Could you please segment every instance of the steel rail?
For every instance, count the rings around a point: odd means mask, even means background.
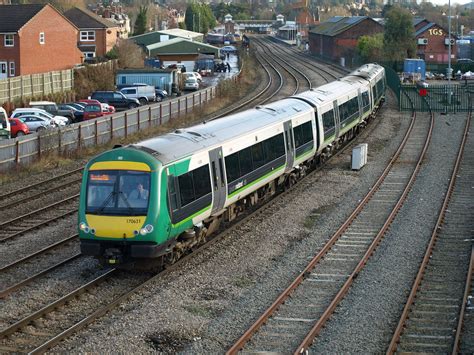
[[[69,197],[35,210],[23,215],[4,222],[0,224],[0,229],[2,229],[26,218],[34,216],[41,212],[43,212],[53,208],[70,201],[78,198],[80,194],[76,194]],[[59,219],[77,212],[78,208],[75,208],[59,215],[28,227],[7,236],[2,238],[0,238],[0,242],[4,242],[17,236]]]
[[[11,268],[30,259],[40,255],[47,252],[56,247],[60,246],[69,242],[78,237],[77,233],[73,235],[59,241],[35,252],[15,261],[0,268],[0,273],[4,272],[10,268]]]
[[[0,196],[0,201],[11,197],[12,196],[23,193],[26,191],[51,182],[51,181],[58,180],[82,171],[84,169],[82,168],[78,168],[73,170],[72,170],[63,174],[56,176],[53,178],[45,180],[40,181],[23,187],[7,193]],[[4,206],[0,206],[0,209],[5,207]]]
[[[395,352],[402,333],[407,320],[410,309],[416,298],[417,293],[420,287],[428,264],[431,258],[432,253],[438,237],[438,231],[442,224],[456,183],[458,170],[461,162],[469,129],[470,119],[470,115],[469,115],[465,128],[463,136],[455,163],[446,195],[441,208],[428,245],[423,259],[404,308],[398,324],[396,328],[386,354],[392,354]],[[465,292],[468,292],[467,287]],[[462,323],[461,318],[460,321]]]
[[[300,345],[294,353],[295,354],[300,354],[306,351],[312,343],[315,337],[320,333],[326,322],[334,312],[337,306],[347,293],[354,280],[360,272],[365,266],[368,260],[372,255],[391,224],[405,201],[416,179],[427,150],[431,140],[432,133],[434,122],[434,116],[432,113],[431,118],[431,124],[425,144],[410,179],[396,205],[393,209],[372,243],[348,279],[333,300],[328,308],[318,320]]]
[[[54,270],[76,259],[82,255],[81,253],[77,253],[72,256],[57,263],[19,282],[5,289],[0,291],[0,300],[6,297],[23,286]]]
[[[242,349],[246,343],[257,331],[275,312],[290,296],[293,291],[299,286],[319,261],[325,256],[356,217],[375,193],[377,188],[380,186],[400,155],[408,139],[413,128],[417,113],[413,113],[412,119],[405,135],[397,150],[380,176],[368,193],[360,202],[347,219],[338,229],[313,259],[309,263],[304,269],[294,280],[280,295],[272,304],[249,328],[235,343],[225,354],[235,354]]]

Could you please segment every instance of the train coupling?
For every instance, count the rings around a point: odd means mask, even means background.
[[[105,250],[104,254],[104,258],[107,264],[113,265],[122,264],[124,260],[123,254],[122,253],[119,249],[115,248],[109,248]]]

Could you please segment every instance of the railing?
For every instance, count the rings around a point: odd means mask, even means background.
[[[195,106],[199,106],[209,101],[217,95],[215,86],[203,90],[160,103],[118,113],[56,129],[47,130],[40,133],[36,133],[18,138],[0,141],[0,171],[6,171],[20,164],[27,165],[40,159],[42,155],[52,152],[62,153],[74,151],[82,148],[104,144],[117,137],[125,137],[138,131],[163,124],[180,115],[189,113]]]

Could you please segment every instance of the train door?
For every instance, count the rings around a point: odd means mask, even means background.
[[[285,140],[285,145],[287,153],[286,156],[286,172],[291,171],[294,163],[295,152],[294,149],[294,142],[293,144],[294,139],[293,135],[292,122],[290,121],[286,121],[288,122],[284,122]]]
[[[338,138],[339,136],[340,127],[340,123],[339,108],[337,100],[334,100],[333,103],[334,110],[335,128],[335,138]]]
[[[212,210],[212,214],[222,210],[224,206],[226,200],[227,192],[227,185],[225,180],[224,165],[222,148],[220,147],[209,151],[209,158],[211,170],[212,184],[213,195]]]

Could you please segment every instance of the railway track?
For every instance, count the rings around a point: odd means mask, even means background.
[[[81,168],[72,170],[60,175],[28,185],[7,193],[0,196],[0,211],[6,210],[16,206],[25,204],[41,198],[47,195],[60,190],[69,188],[72,185],[80,182],[82,178],[82,174],[83,168]]]
[[[0,242],[4,242],[11,239],[19,236],[25,233],[49,224],[61,218],[64,218],[77,212],[79,193],[71,196],[35,210],[4,222],[0,223]]]
[[[380,178],[346,221],[292,283],[250,328],[242,336],[229,350],[227,354],[233,354],[241,350],[245,352],[257,352],[302,353],[306,351],[349,288],[379,243],[389,225],[402,205],[415,179],[430,140],[433,122],[433,117],[424,116],[420,118],[413,115],[411,125],[400,147]]]
[[[470,117],[468,117],[464,134],[446,196],[428,246],[401,317],[386,354],[391,354],[395,352],[450,353],[455,354],[459,353],[459,343],[468,296],[472,295],[473,247],[472,232],[474,228],[474,191],[473,187],[474,175],[474,138],[472,134],[468,135],[470,124]],[[470,347],[469,352],[474,348]]]
[[[49,273],[81,256],[80,252],[77,251],[77,244],[78,234],[74,234],[42,249],[26,256],[0,268],[0,299],[4,298],[25,285]]]

